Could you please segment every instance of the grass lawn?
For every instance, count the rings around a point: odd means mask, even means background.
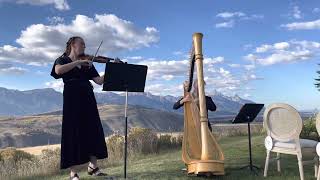
[[[248,164],[248,141],[247,136],[242,136],[238,137],[228,137],[220,139],[220,145],[221,145],[225,155],[225,168],[226,176],[218,176],[211,178],[188,176],[181,169],[185,167],[181,159],[181,149],[159,153],[159,154],[142,156],[133,160],[129,160],[127,174],[128,179],[179,179],[183,180],[202,179],[243,180],[256,179],[263,179],[263,171],[266,153],[263,143],[264,141],[264,136],[253,136],[252,139],[253,161],[254,164],[261,168],[258,176],[252,175],[248,169],[238,169],[241,167]],[[282,160],[281,162],[282,170],[281,174],[276,171],[276,162],[269,164],[268,178],[265,179],[278,180],[282,180],[286,179],[290,180],[299,179],[299,175],[298,164],[296,156],[290,155],[282,155]],[[39,179],[56,180],[68,179],[69,171],[60,171],[62,173],[51,176],[37,176],[22,178],[18,178],[20,179],[41,180]],[[117,179],[123,179],[123,164],[120,165],[103,169],[104,172],[106,172]],[[317,179],[313,176],[314,172],[314,168],[313,165],[305,165],[304,167],[305,179]],[[104,178],[89,177],[84,170],[79,173],[80,179],[106,179]]]

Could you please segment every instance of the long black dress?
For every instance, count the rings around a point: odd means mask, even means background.
[[[89,162],[91,156],[95,156],[99,159],[107,158],[108,156],[107,147],[105,142],[103,129],[101,123],[95,97],[93,92],[93,88],[89,80],[100,75],[93,66],[89,69],[75,67],[71,70],[61,75],[57,75],[54,70],[56,64],[64,65],[73,61],[68,56],[64,56],[57,59],[54,64],[50,75],[57,79],[62,77],[64,83],[63,100],[62,134],[61,139],[61,155],[60,168],[65,169],[71,166]]]

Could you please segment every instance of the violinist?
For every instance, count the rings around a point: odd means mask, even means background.
[[[97,84],[102,85],[104,80],[104,75],[100,76],[92,63],[92,56],[84,55],[85,45],[83,38],[75,36],[77,37],[71,37],[66,44],[66,49],[62,56],[56,59],[52,68],[51,75],[56,79],[62,78],[64,83],[63,98],[62,134],[61,137],[61,156],[60,169],[65,169],[70,168],[70,180],[78,180],[79,178],[77,173],[79,165],[89,162],[87,171],[89,175],[98,176],[104,176],[108,175],[100,171],[97,165],[97,159],[103,159],[108,157],[107,147],[105,141],[104,133],[99,114],[95,97],[93,92],[93,88],[89,80],[93,80]],[[107,62],[108,58],[99,56],[93,59]]]

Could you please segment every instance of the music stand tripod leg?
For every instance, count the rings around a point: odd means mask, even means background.
[[[125,155],[124,160],[124,177],[126,180],[127,172],[127,125],[128,127],[127,118],[127,114],[128,98],[128,91],[126,90],[125,108],[125,152],[124,157]]]
[[[248,122],[248,138],[249,144],[248,142],[249,146],[248,144],[249,152],[249,156],[250,160],[249,161],[249,165],[247,165],[243,167],[239,168],[242,169],[247,168],[256,175],[258,175],[257,169],[258,170],[260,170],[260,168],[254,165],[253,166],[252,156],[251,141],[251,133],[250,122]]]

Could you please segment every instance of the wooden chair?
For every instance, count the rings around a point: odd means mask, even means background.
[[[317,163],[316,148],[317,142],[313,140],[303,139],[299,138],[303,125],[302,120],[299,114],[296,109],[291,106],[287,104],[281,103],[276,103],[268,106],[264,113],[264,120],[263,125],[267,132],[267,136],[265,139],[265,145],[267,152],[266,160],[265,162],[264,177],[266,177],[268,169],[270,156],[271,152],[277,152],[277,157],[273,159],[277,161],[277,168],[278,172],[281,172],[280,163],[280,153],[287,154],[297,155],[298,162],[300,175],[300,179],[304,180],[303,164],[306,164],[311,162],[315,163],[315,177],[316,175],[317,167]],[[315,159],[307,161],[303,161],[302,156],[305,153],[311,153],[315,155]]]
[[[320,134],[320,113],[318,113],[316,117],[316,128],[319,136]],[[319,159],[318,163],[320,160],[320,144],[319,141],[316,147],[316,151],[319,158]],[[320,172],[319,168],[320,170],[320,164],[319,167],[315,170],[319,172],[316,172],[317,176],[317,180],[320,180]]]

